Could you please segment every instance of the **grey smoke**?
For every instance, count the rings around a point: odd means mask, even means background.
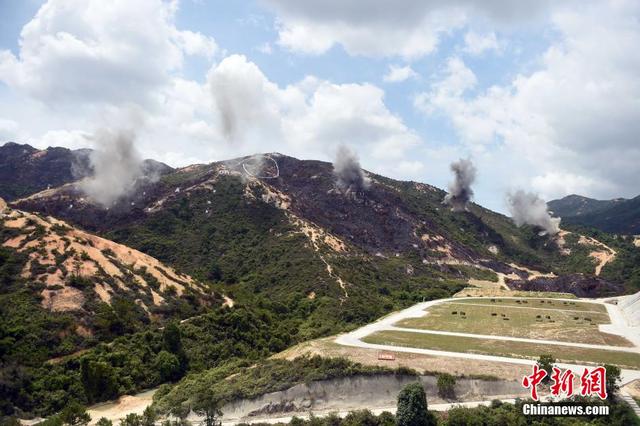
[[[507,198],[509,209],[513,219],[517,226],[521,226],[524,224],[532,225],[540,228],[543,230],[542,234],[556,235],[560,230],[560,218],[552,218],[548,210],[547,203],[534,193],[527,192],[519,190],[515,192],[509,193]]]
[[[474,194],[471,186],[475,180],[477,171],[471,160],[460,159],[460,160],[451,164],[450,167],[454,175],[454,181],[449,184],[449,192],[444,199],[444,203],[451,206],[452,210],[457,212],[467,210],[468,205]]]
[[[92,200],[106,207],[110,206],[119,199],[131,193],[134,189],[137,181],[144,176],[143,161],[134,144],[136,136],[134,131],[129,129],[114,130],[110,129],[101,129],[95,133],[92,139],[97,149],[90,153],[89,160],[92,171],[91,175],[80,182],[80,189]]]
[[[361,167],[356,153],[344,145],[339,145],[333,165],[336,182],[339,189],[344,192],[360,192],[365,190],[369,187],[370,181],[364,173]]]

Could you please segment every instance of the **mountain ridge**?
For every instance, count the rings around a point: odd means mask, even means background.
[[[640,196],[629,199],[619,198],[608,200],[598,200],[577,195],[571,195],[561,199],[550,201],[548,205],[555,215],[562,217],[565,223],[596,228],[606,232],[630,235],[640,234]]]

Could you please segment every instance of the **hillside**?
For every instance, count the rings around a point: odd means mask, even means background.
[[[250,287],[253,293],[263,291],[267,280],[270,292],[291,291],[289,283],[304,282],[303,294],[323,295],[349,302],[349,287],[356,293],[371,284],[384,293],[393,292],[399,281],[414,281],[419,287],[439,276],[462,279],[505,274],[508,282],[541,280],[540,275],[553,273],[556,277],[546,277],[546,283],[566,274],[594,274],[597,260],[590,254],[598,248],[573,234],[563,239],[542,237],[531,227],[517,228],[509,218],[472,204],[468,212],[453,212],[441,203],[446,192],[426,184],[396,181],[369,173],[370,186],[357,191],[343,191],[337,187],[331,164],[317,161],[303,161],[277,154],[185,167],[168,174],[157,182],[150,183],[108,210],[91,202],[72,184],[15,201],[20,208],[59,217],[152,255],[201,279],[210,279],[234,286],[233,292]],[[595,296],[621,291],[618,286],[601,281],[585,283]],[[300,267],[282,267],[282,259],[274,258],[274,246],[289,254],[288,264],[300,258]],[[259,178],[250,168],[259,163],[264,165]]]
[[[12,278],[16,283],[12,286],[5,286],[2,291],[3,310],[12,313],[4,317],[11,321],[18,321],[20,309],[50,312],[75,318],[69,329],[61,330],[67,337],[48,349],[52,356],[90,345],[93,340],[108,340],[120,334],[120,327],[132,332],[152,323],[159,325],[167,319],[192,316],[206,307],[224,302],[221,295],[215,296],[206,285],[161,263],[156,259],[138,251],[72,227],[59,220],[0,206],[0,243],[5,257],[13,259],[17,274]],[[5,303],[9,300],[19,301],[15,304]],[[24,307],[19,300],[28,304]]]
[[[50,188],[54,188],[81,178],[90,174],[92,169],[89,158],[92,150],[88,149],[71,150],[60,147],[50,147],[44,150],[37,149],[27,144],[19,144],[12,142],[8,142],[0,147],[0,198],[10,201],[25,196]],[[170,166],[151,160],[145,160],[143,168],[165,173],[171,170]]]
[[[145,181],[108,208],[92,202],[74,182],[26,195],[14,202],[3,224],[5,267],[7,300],[22,297],[30,301],[11,304],[30,307],[25,312],[2,315],[13,322],[0,325],[4,337],[27,341],[18,319],[32,316],[38,320],[29,322],[32,348],[20,345],[4,353],[5,375],[17,368],[21,373],[7,382],[5,406],[32,413],[50,413],[72,398],[88,404],[181,378],[186,373],[256,361],[302,341],[345,331],[417,302],[451,296],[471,284],[539,291],[568,291],[580,296],[593,297],[632,291],[623,279],[629,272],[627,263],[621,264],[617,243],[565,231],[551,238],[530,227],[517,228],[511,219],[473,204],[465,212],[453,212],[441,202],[446,192],[426,184],[397,181],[366,172],[367,187],[349,188],[338,186],[331,163],[295,159],[275,153],[171,170],[156,181]],[[67,329],[79,319],[96,338],[82,341]],[[132,328],[114,327],[108,336],[98,333],[102,321],[137,325]],[[166,330],[155,320],[156,314],[168,319],[190,317]],[[43,353],[26,364],[20,355],[31,350]],[[64,354],[53,368],[41,368],[43,361]],[[103,307],[104,316],[94,316],[89,299]],[[233,308],[223,307],[222,294],[233,300]],[[84,299],[81,311],[77,309],[80,292]],[[127,310],[113,301],[124,299]],[[173,284],[162,283],[162,278],[175,280]],[[128,321],[117,321],[121,311]],[[54,310],[64,305],[75,309]]]
[[[565,218],[571,216],[582,216],[595,213],[611,207],[619,203],[622,203],[628,200],[623,199],[603,200],[598,200],[574,194],[572,194],[557,200],[553,200],[548,203],[550,209],[555,216]]]
[[[596,200],[576,195],[570,195],[559,200],[549,201],[549,206],[556,216],[562,217],[564,222],[579,225],[596,228],[610,233],[614,233],[632,235],[640,234],[640,196],[630,199]]]

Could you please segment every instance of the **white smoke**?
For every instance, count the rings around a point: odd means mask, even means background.
[[[92,175],[81,181],[79,185],[82,191],[92,200],[106,207],[110,206],[119,199],[131,193],[134,189],[136,183],[144,174],[142,158],[136,149],[134,143],[136,135],[132,129],[121,129],[117,130],[107,129],[101,129],[96,132],[92,138],[97,150],[91,152],[89,159],[93,171]]]
[[[454,181],[449,184],[449,192],[444,199],[444,203],[451,206],[452,210],[457,212],[467,210],[468,205],[474,194],[471,186],[475,180],[476,174],[476,169],[471,160],[460,159],[460,160],[451,164],[450,167],[455,177]]]
[[[333,164],[334,174],[336,177],[336,183],[339,189],[344,192],[360,192],[365,190],[369,187],[370,183],[369,179],[364,173],[361,167],[356,153],[344,145],[340,145],[337,150],[335,159]]]
[[[513,219],[517,226],[521,226],[526,223],[540,228],[544,231],[540,234],[556,235],[560,230],[560,218],[552,218],[548,211],[547,203],[534,193],[526,192],[522,190],[511,193],[507,197],[509,209]]]

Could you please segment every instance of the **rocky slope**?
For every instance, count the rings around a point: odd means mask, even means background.
[[[96,326],[95,315],[101,304],[112,306],[125,300],[134,302],[140,316],[146,317],[145,321],[158,321],[179,315],[179,304],[194,305],[188,309],[193,312],[199,306],[209,306],[216,301],[206,285],[161,263],[157,259],[133,249],[75,228],[60,220],[8,208],[2,200],[0,207],[0,245],[8,250],[15,251],[24,261],[20,274],[25,286],[32,290],[40,301],[41,307],[50,311],[73,313],[78,320],[76,332],[81,335],[91,335]]]
[[[72,184],[35,194],[15,202],[21,208],[59,217],[137,248],[203,278],[208,277],[231,283],[243,281],[243,268],[248,275],[256,272],[241,266],[276,240],[282,244],[284,235],[301,235],[304,239],[290,244],[288,249],[306,253],[311,258],[315,277],[304,290],[306,294],[322,294],[347,300],[350,288],[370,279],[364,270],[394,269],[386,275],[389,281],[430,276],[441,274],[446,277],[466,278],[496,273],[507,276],[507,282],[535,279],[540,272],[561,275],[576,274],[574,280],[558,286],[575,287],[572,283],[582,282],[581,288],[591,288],[585,294],[596,296],[620,291],[621,286],[604,281],[590,281],[597,265],[588,244],[579,244],[578,237],[566,239],[540,237],[534,229],[516,227],[509,218],[473,204],[467,212],[453,212],[441,203],[445,192],[426,184],[396,181],[369,173],[370,185],[365,189],[343,191],[337,186],[331,164],[317,161],[301,161],[278,153],[208,164],[190,166],[165,175],[159,182],[150,183],[108,209],[92,203]],[[259,229],[271,231],[266,236],[240,230],[221,239],[221,227],[231,228],[243,221],[258,234]],[[263,248],[246,240],[247,235],[266,244]],[[177,243],[178,231],[190,236]],[[229,248],[246,245],[247,253]],[[279,235],[273,235],[274,225],[281,227]],[[193,255],[187,256],[185,245]],[[277,283],[271,290],[278,292]],[[261,223],[263,218],[272,224]]]

